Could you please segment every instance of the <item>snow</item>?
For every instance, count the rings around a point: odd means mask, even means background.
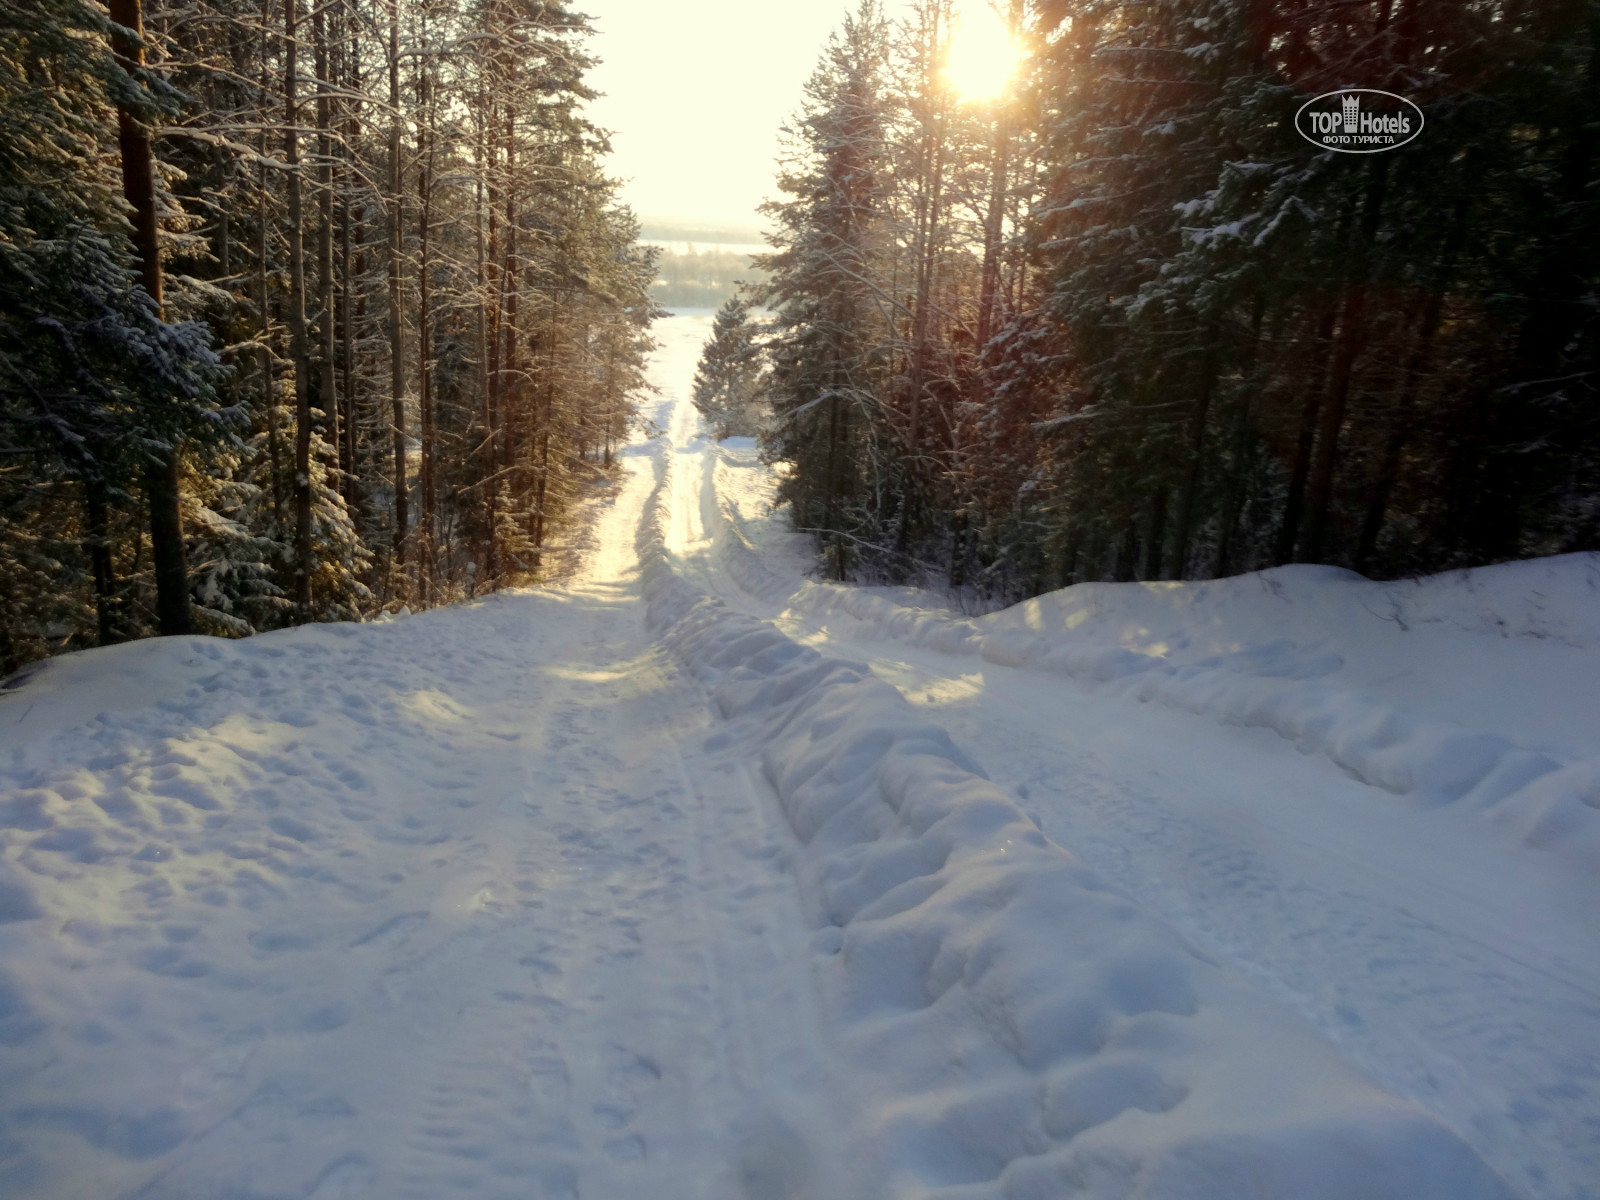
[[[1167,920],[1203,951],[1256,980],[1384,1086],[1439,1115],[1528,1196],[1590,1199],[1600,1194],[1600,933],[1591,917],[1600,901],[1595,872],[1574,840],[1524,846],[1471,807],[1364,784],[1311,741],[1301,745],[1216,709],[1174,707],[1140,682],[1145,663],[1163,678],[1224,652],[1266,646],[1257,667],[1315,664],[1333,640],[1364,676],[1339,667],[1333,683],[1367,689],[1418,722],[1478,719],[1496,737],[1528,740],[1588,762],[1598,685],[1582,656],[1592,644],[1591,561],[1567,558],[1385,586],[1334,573],[1327,582],[1349,584],[1342,597],[1311,584],[1270,605],[1249,595],[1275,589],[1259,576],[1209,585],[1094,585],[970,622],[954,616],[940,597],[802,581],[808,562],[770,511],[771,482],[740,464],[747,451],[727,443],[717,467],[719,511],[729,516],[718,547],[733,578],[762,580],[726,600],[775,621],[800,641],[860,659],[971,748],[1044,829],[1116,888]],[[1103,678],[1001,651],[1020,642],[1046,654],[1065,645],[1112,665]],[[1376,707],[1377,699],[1330,689],[1330,700]],[[1231,602],[1176,606],[1230,587]],[[1278,644],[1298,635],[1300,659]],[[1430,671],[1450,686],[1430,691]]]
[[[759,1173],[810,1125],[830,1118],[768,1105],[767,1094],[800,1095],[825,1059],[792,886],[776,858],[787,834],[749,773],[697,750],[711,723],[703,698],[642,629],[628,546],[649,479],[636,474],[602,524],[589,576],[560,591],[523,593],[381,624],[317,627],[235,642],[185,638],[57,659],[0,702],[0,839],[0,1194],[9,1197],[525,1197],[737,1195],[740,1171]]]
[[[1307,1197],[1509,1196],[1469,1149],[1423,1111],[1380,1093],[1293,1019],[1206,961],[1173,932],[1108,890],[1038,829],[939,728],[917,717],[901,695],[861,665],[826,658],[773,628],[694,592],[671,569],[665,511],[648,509],[640,546],[653,622],[706,683],[732,727],[717,740],[758,754],[803,848],[797,857],[820,956],[833,961],[819,972],[849,1058],[873,1067],[856,1092],[867,1134],[849,1171],[862,1196],[1138,1196],[1226,1200],[1244,1194]]]
[[[811,585],[797,591],[792,607],[817,617],[845,617],[866,634],[1114,686],[1138,699],[1202,713],[1228,723],[1269,728],[1307,753],[1321,753],[1360,780],[1398,795],[1470,808],[1527,845],[1555,851],[1589,871],[1600,870],[1600,573],[1600,554],[1577,554],[1410,581],[1375,583],[1336,568],[1297,565],[1204,584],[1082,584],[973,621],[956,619],[946,612],[896,602],[867,590]]]
[[[853,590],[805,581],[805,544],[769,510],[772,480],[749,441],[707,439],[685,395],[710,315],[688,312],[662,323],[654,439],[632,444],[583,571],[566,585],[374,624],[312,627],[235,642],[179,638],[58,658],[0,695],[0,1195],[24,1197],[495,1197],[930,1198],[1590,1200],[1595,1196],[1600,979],[1583,821],[1593,783],[1593,562],[1561,560],[1391,588],[1303,570],[1209,586],[1077,589],[973,621],[908,590]]]

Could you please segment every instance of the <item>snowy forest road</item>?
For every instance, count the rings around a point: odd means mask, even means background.
[[[705,437],[686,390],[710,318],[684,313],[661,323],[653,438],[628,445],[580,575],[564,584],[372,625],[313,626],[240,641],[167,638],[57,659],[0,700],[0,1195],[25,1200],[618,1200],[1031,1200],[1069,1196],[1166,1200],[1597,1200],[1600,1006],[1594,884],[1449,814],[1399,802],[1261,730],[1232,728],[1058,677],[914,647],[791,604],[806,549],[767,509],[774,478],[749,445]]]
[[[811,615],[788,600],[810,565],[810,546],[772,514],[773,479],[748,443],[694,441],[693,415],[681,401],[671,425],[680,447],[672,513],[679,570],[700,588],[828,653],[861,660],[971,749],[1047,834],[1219,960],[1257,981],[1311,1022],[1346,1058],[1389,1089],[1435,1112],[1525,1194],[1550,1200],[1594,1200],[1600,1192],[1600,885],[1537,852],[1505,844],[1471,820],[1401,802],[1263,729],[1223,725],[1062,677],[889,640],[863,622]],[[721,520],[762,555],[756,583],[715,552]],[[686,380],[693,361],[680,349],[674,379]]]

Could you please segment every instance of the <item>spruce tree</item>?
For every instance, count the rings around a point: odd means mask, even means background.
[[[751,318],[750,304],[735,296],[725,302],[714,317],[712,336],[703,351],[694,378],[692,398],[697,410],[714,429],[719,439],[731,436],[754,437],[761,432],[764,371],[758,326]]]
[[[778,489],[797,527],[819,536],[830,573],[843,579],[856,546],[878,537],[870,500],[884,489],[883,426],[877,398],[884,362],[872,353],[884,336],[876,325],[874,285],[882,252],[886,159],[883,79],[888,57],[888,28],[875,0],[865,0],[834,37],[806,88],[806,100],[797,123],[787,131],[789,154],[778,184],[791,198],[766,207],[778,227],[772,239],[776,251],[756,261],[771,276],[757,298],[774,312],[770,354],[774,423],[766,447],[771,460],[794,464]]]
[[[121,181],[103,149],[118,110],[134,116],[160,116],[171,96],[156,85],[146,89],[112,53],[111,42],[127,35],[82,0],[46,0],[41,4],[0,0],[0,363],[0,450],[6,457],[0,575],[8,576],[2,670],[51,648],[125,636],[136,622],[122,608],[109,547],[111,509],[149,469],[165,470],[182,438],[213,438],[220,428],[213,404],[218,362],[202,326],[168,323],[134,266],[131,230],[123,215]],[[92,578],[97,615],[94,631],[48,616],[83,610],[61,603],[84,577]],[[46,545],[65,550],[75,527],[81,552],[56,555]],[[75,491],[81,508],[76,515],[65,503]]]

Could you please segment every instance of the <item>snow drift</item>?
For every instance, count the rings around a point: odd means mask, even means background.
[[[1386,584],[1335,567],[1290,566],[1207,583],[1079,584],[980,618],[962,618],[943,608],[905,603],[910,590],[858,588],[776,576],[750,545],[727,499],[719,504],[719,549],[734,579],[753,595],[823,622],[847,620],[857,632],[1006,666],[1051,671],[1232,724],[1269,728],[1307,753],[1321,754],[1364,783],[1429,804],[1455,804],[1476,812],[1527,846],[1554,851],[1588,870],[1600,867],[1600,578],[1600,554],[1576,554]]]
[[[1511,1194],[1466,1144],[1430,1115],[1375,1088],[1295,1019],[1192,950],[1176,933],[1101,886],[1071,855],[1054,844],[950,740],[864,666],[823,656],[697,592],[676,574],[666,544],[667,462],[643,517],[637,543],[651,622],[678,656],[709,684],[728,726],[716,739],[759,756],[801,846],[796,863],[817,926],[813,943],[850,1058],[872,1066],[872,1082],[860,1096],[862,1138],[852,1174],[860,1195],[968,1200],[1080,1197],[1155,1200],[1498,1200]],[[730,536],[724,549],[757,587],[765,568]]]

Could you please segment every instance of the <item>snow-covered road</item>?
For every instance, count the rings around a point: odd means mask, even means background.
[[[1586,870],[1584,807],[1557,849],[1532,848],[1457,807],[1396,797],[1272,732],[1144,701],[1119,686],[937,649],[798,593],[805,549],[766,510],[772,480],[747,444],[705,439],[685,393],[710,318],[696,313],[662,323],[654,420],[665,436],[630,446],[581,576],[567,585],[380,624],[307,628],[233,643],[201,638],[131,645],[57,660],[0,698],[0,1196],[17,1198],[687,1200],[1028,1200],[1072,1196],[1158,1200],[1597,1200],[1600,1189],[1600,887]],[[1580,713],[1535,749],[1570,775],[1595,754]],[[1004,791],[972,775],[966,750]]]
[[[793,1137],[760,1099],[775,1081],[794,1095],[815,1084],[817,1029],[793,887],[776,857],[786,834],[749,770],[699,753],[710,719],[703,696],[641,627],[631,543],[654,459],[642,460],[602,519],[587,576],[559,592],[501,596],[468,608],[366,627],[324,627],[243,642],[145,643],[58,664],[3,703],[7,912],[0,959],[0,1194],[9,1197],[548,1197],[734,1194],[740,1140]],[[110,706],[99,717],[78,707],[91,697]]]

